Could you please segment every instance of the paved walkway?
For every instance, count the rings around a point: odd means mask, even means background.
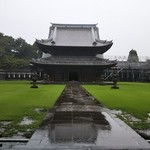
[[[88,150],[109,149],[115,149],[113,150],[120,149],[150,149],[150,144],[143,139],[139,135],[123,122],[111,114],[111,112],[107,109],[102,108],[100,104],[96,100],[77,84],[68,84],[52,110],[48,114],[46,118],[43,122],[40,128],[35,132],[26,146],[15,146],[14,149],[52,149],[56,150],[60,149],[65,150],[72,150],[76,149],[81,150]]]

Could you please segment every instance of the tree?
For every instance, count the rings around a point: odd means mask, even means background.
[[[132,49],[129,53],[128,60],[126,61],[131,62],[139,62],[139,60],[136,50],[134,50]]]
[[[14,39],[14,38],[10,36],[6,36],[2,33],[0,33],[0,68],[7,69],[21,68],[28,67],[29,65],[30,60],[33,58],[38,58],[41,54],[36,52],[38,52],[38,49],[35,44],[31,45],[27,43],[24,39],[20,38]]]

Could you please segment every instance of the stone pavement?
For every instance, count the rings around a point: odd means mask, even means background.
[[[50,111],[40,127],[33,135],[29,141],[26,146],[14,146],[13,149],[31,149],[64,150],[88,150],[109,149],[113,150],[120,149],[150,149],[150,144],[141,137],[134,131],[122,121],[111,114],[111,111],[107,109],[102,107],[101,104],[96,101],[90,94],[77,84],[68,84],[62,94],[57,101],[53,109]]]

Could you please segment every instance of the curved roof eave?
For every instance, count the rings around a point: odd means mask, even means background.
[[[95,41],[95,42],[90,45],[92,46],[84,45],[83,46],[77,45],[72,45],[70,46],[69,44],[70,48],[71,46],[74,47],[99,47],[107,45],[111,45],[114,43],[111,41],[102,40],[99,40]],[[40,40],[36,39],[35,43],[48,46],[66,46],[67,48],[68,45],[57,45],[57,43],[56,43],[51,39],[44,39]]]
[[[117,63],[116,62],[107,64],[82,64],[84,63],[79,64],[75,64],[67,63],[69,64],[65,63],[60,63],[62,64],[58,63],[51,63],[37,62],[35,61],[34,63],[33,61],[30,63],[37,65],[42,65],[46,66],[44,65],[51,66],[95,66],[99,67],[97,66],[102,67],[112,67],[116,65]]]
[[[59,51],[61,52],[65,50],[65,54],[68,50],[68,53],[72,48],[72,51],[77,52],[78,50],[78,52],[82,50],[82,53],[84,50],[85,55],[88,53],[85,53],[85,49],[86,50],[88,51],[86,52],[91,51],[91,55],[103,54],[104,53],[110,49],[113,44],[112,42],[108,42],[104,44],[106,45],[94,46],[66,46],[50,45],[46,45],[42,43],[38,42],[36,42],[36,44],[39,48],[39,49],[45,53],[51,53],[53,55]]]

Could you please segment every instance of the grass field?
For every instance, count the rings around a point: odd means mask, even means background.
[[[4,127],[0,125],[0,128],[4,128],[0,132],[0,137],[12,136],[19,132],[23,132],[25,137],[31,137],[31,136],[35,130],[40,124],[44,117],[47,111],[38,113],[34,110],[37,108],[41,108],[47,110],[52,107],[63,90],[66,85],[38,85],[39,87],[38,89],[34,89],[30,88],[30,81],[0,81],[0,122],[5,121],[9,121],[12,122]],[[121,110],[137,118],[141,119],[141,122],[137,122],[133,123],[127,122],[135,129],[150,129],[150,125],[147,121],[148,115],[150,112],[150,83],[119,83],[120,89],[114,90],[116,89],[111,89],[110,85],[101,86],[99,85],[84,85],[83,87],[86,89],[104,105],[108,108],[112,109]],[[24,116],[28,116],[36,122],[32,123],[34,124],[21,126],[19,123],[23,118]]]
[[[0,81],[0,120],[17,120],[21,117],[25,115],[30,115],[32,109],[40,107],[41,108],[48,108],[52,107],[55,102],[59,96],[62,91],[64,87],[64,85],[37,85],[40,87],[37,89],[33,89],[29,87],[32,86],[28,83],[31,81]]]
[[[120,89],[111,89],[111,86],[109,85],[102,86],[98,85],[84,85],[83,87],[89,91],[102,105],[110,109],[120,110],[123,112],[122,113],[117,115],[118,117],[124,121],[131,127],[144,137],[147,139],[150,139],[149,133],[148,135],[147,133],[147,129],[149,132],[150,128],[150,122],[149,124],[150,116],[148,115],[150,112],[150,83],[130,83],[128,82],[124,83],[122,82],[118,84]],[[133,118],[134,116],[136,119],[136,120]],[[138,122],[137,120],[138,118]]]
[[[150,84],[148,83],[131,83],[127,82],[129,83],[119,83],[119,85],[120,89],[113,89],[109,88],[112,86],[108,85],[106,86],[92,85],[84,85],[84,87],[105,106],[111,109],[121,110],[131,114],[136,117],[143,120],[148,117],[148,113],[150,113]]]
[[[0,125],[0,128],[4,128],[0,131],[0,137],[5,137],[9,136],[9,137],[19,132],[23,132],[25,137],[30,137],[38,126],[39,126],[43,119],[48,109],[52,107],[63,90],[65,86],[66,85],[38,85],[39,87],[38,89],[34,89],[30,88],[31,84],[30,85],[30,81],[0,81],[0,121],[2,122],[6,122],[10,121],[10,123],[4,127]],[[29,125],[19,125],[19,122],[26,116],[34,120],[33,124]],[[45,110],[39,113],[34,110],[38,108]]]

